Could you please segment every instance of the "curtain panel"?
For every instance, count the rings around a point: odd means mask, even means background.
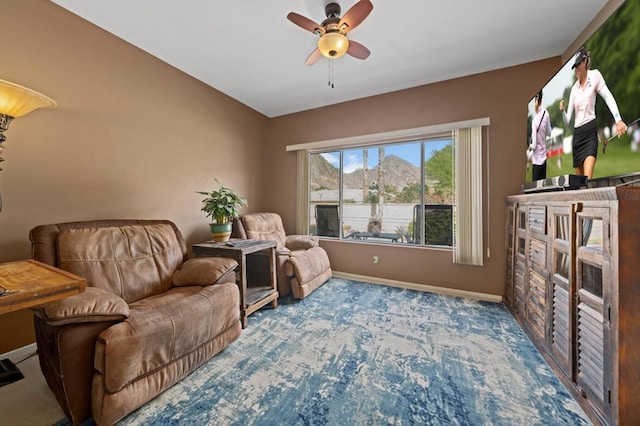
[[[456,200],[455,223],[456,229],[453,254],[455,263],[483,266],[483,208],[482,199],[483,181],[482,158],[482,127],[477,126],[473,127],[454,130],[455,151],[454,162],[456,185]]]

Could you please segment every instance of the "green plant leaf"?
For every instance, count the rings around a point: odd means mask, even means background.
[[[226,223],[232,218],[238,216],[240,208],[247,206],[247,200],[237,195],[229,188],[222,186],[216,178],[216,182],[220,189],[209,192],[203,191],[195,191],[199,194],[206,196],[202,201],[202,206],[201,211],[205,213],[206,217],[219,223]]]

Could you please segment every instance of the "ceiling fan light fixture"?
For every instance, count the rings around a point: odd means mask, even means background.
[[[318,41],[318,47],[323,56],[333,59],[343,56],[347,51],[349,46],[349,42],[346,36],[338,32],[330,32],[323,35]]]

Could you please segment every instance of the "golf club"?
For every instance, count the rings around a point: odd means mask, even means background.
[[[602,142],[603,143],[603,147],[602,150],[603,156],[606,152],[606,148],[608,143],[618,135],[616,134],[614,134],[614,135],[607,139]],[[628,125],[627,124],[627,128],[630,128],[640,122],[640,117],[636,119]]]

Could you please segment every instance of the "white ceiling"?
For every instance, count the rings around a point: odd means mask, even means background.
[[[373,53],[364,61],[347,56],[334,60],[334,88],[328,88],[329,60],[324,58],[311,67],[303,64],[316,45],[318,37],[286,20],[287,13],[293,11],[319,23],[325,18],[324,7],[326,0],[181,0],[51,0],[63,7],[267,116],[272,117],[529,62],[562,54],[604,6],[608,0],[483,0],[394,0],[372,0],[374,9],[361,25],[349,33],[348,37],[365,45]],[[343,16],[356,0],[339,0]]]

